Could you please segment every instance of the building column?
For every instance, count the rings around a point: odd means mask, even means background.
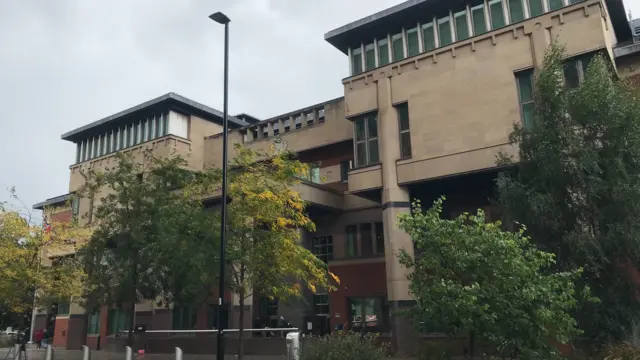
[[[379,149],[383,180],[382,199],[383,218],[385,242],[385,252],[387,291],[391,313],[412,306],[415,302],[409,293],[408,269],[399,263],[397,256],[399,251],[404,250],[413,256],[413,243],[409,235],[398,227],[398,215],[410,212],[410,201],[408,188],[398,184],[396,161],[400,158],[400,139],[397,114],[392,102],[391,85],[391,78],[387,77],[378,81],[378,119]],[[411,335],[413,327],[406,318],[391,315],[391,326],[394,340],[398,349],[409,349],[415,341]]]

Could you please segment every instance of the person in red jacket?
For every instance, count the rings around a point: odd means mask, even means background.
[[[42,348],[42,341],[44,337],[44,329],[39,329],[35,334],[34,339],[37,345],[38,350],[39,349]]]

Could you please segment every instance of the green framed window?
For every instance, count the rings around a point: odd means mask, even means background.
[[[454,14],[454,21],[456,33],[456,40],[459,41],[469,38],[469,29],[467,19],[467,14],[466,10],[464,11],[458,12]]]
[[[487,27],[485,13],[485,9],[484,4],[480,4],[471,8],[471,15],[473,27],[473,31],[474,35],[479,35],[487,32]]]
[[[355,125],[356,147],[356,152],[357,166],[360,167],[375,164],[379,162],[378,136],[377,123],[377,113],[367,114],[354,120]]]
[[[398,118],[400,135],[400,151],[401,159],[411,158],[411,141],[409,121],[408,103],[397,105],[396,108]]]
[[[391,40],[392,42],[392,48],[393,62],[401,60],[405,58],[404,53],[404,44],[403,37],[402,33],[400,33],[392,36]]]
[[[389,314],[388,305],[385,298],[381,297],[368,297],[366,298],[348,298],[348,304],[349,312],[348,316],[349,328],[357,332],[361,331],[366,332],[373,332],[375,333],[382,332],[388,329],[388,324],[387,319]]]
[[[129,316],[129,310],[116,308],[117,309],[110,309],[108,312],[108,335],[114,335],[122,331],[127,329],[129,321],[128,322]]]
[[[372,70],[376,67],[375,58],[375,47],[373,43],[372,43],[365,46],[365,67],[366,71]]]
[[[348,225],[346,228],[346,236],[345,257],[352,258],[357,256],[357,225]]]
[[[585,1],[583,0],[569,0],[569,4],[571,4],[569,5],[579,3]]]
[[[407,38],[407,52],[409,57],[414,56],[419,54],[419,46],[418,27],[407,30],[406,34]]]
[[[533,123],[534,101],[533,72],[533,70],[526,70],[516,74],[516,80],[518,89],[521,117],[522,123],[524,128],[528,129],[532,127]]]
[[[101,312],[97,311],[93,313],[92,312],[89,316],[88,323],[88,329],[87,334],[91,335],[95,335],[99,334],[100,330],[100,313]]]
[[[533,17],[538,16],[543,14],[544,12],[543,0],[529,0],[529,4],[530,16]]]
[[[450,44],[453,42],[450,22],[450,18],[446,17],[438,20],[439,46],[445,46]]]
[[[389,47],[388,40],[389,39],[386,38],[378,40],[378,60],[379,66],[383,66],[388,64],[389,62]]]
[[[508,0],[509,11],[510,17],[510,23],[516,23],[524,20],[525,18],[523,2],[523,0]]]
[[[352,49],[352,65],[353,75],[359,74],[363,71],[362,62],[362,51],[361,47],[356,48]]]
[[[563,0],[548,0],[549,10],[550,11],[558,10],[564,6]]]
[[[173,317],[172,320],[172,326],[173,330],[190,330],[195,329],[197,320],[197,309],[192,307],[174,306],[172,313]]]
[[[383,223],[381,222],[376,222],[375,224],[374,222],[375,242],[375,248],[374,250],[375,254],[380,255],[384,255],[385,251],[384,236],[384,230]]]
[[[503,5],[502,0],[493,0],[489,2],[489,6],[491,22],[492,29],[497,29],[505,26],[506,24]]]
[[[432,22],[422,25],[423,43],[423,48],[425,52],[427,52],[436,48],[435,33],[434,29],[433,22]]]
[[[56,316],[65,316],[69,315],[70,311],[70,302],[68,301],[57,302],[57,311]]]

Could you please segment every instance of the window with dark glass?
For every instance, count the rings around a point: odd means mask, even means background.
[[[503,5],[502,0],[493,0],[489,2],[489,6],[491,22],[492,29],[496,29],[504,27],[506,24]]]
[[[347,258],[357,257],[357,225],[348,225],[346,228],[346,235],[345,254]]]
[[[312,250],[313,254],[321,260],[326,263],[329,261],[333,260],[333,251],[332,236],[324,236],[314,237],[312,240]]]
[[[377,114],[374,113],[362,116],[354,120],[355,125],[356,141],[357,165],[359,167],[374,164],[379,162],[378,142],[377,119]]]
[[[439,45],[440,46],[445,46],[451,44],[453,41],[452,37],[450,21],[450,17],[446,17],[438,20]]]
[[[127,329],[129,324],[128,317],[129,319],[129,309],[123,309],[117,308],[115,309],[110,309],[108,313],[108,335],[113,335],[117,334],[122,331]]]
[[[344,182],[348,181],[348,172],[350,169],[351,161],[349,160],[344,160],[340,162],[340,171],[341,181]]]
[[[300,129],[302,126],[302,116],[299,116],[295,118],[295,129]]]
[[[588,68],[596,53],[589,53],[569,59],[564,64],[564,75],[565,85],[569,88],[576,88],[583,81],[586,74]]]
[[[386,330],[387,325],[388,307],[384,298],[382,297],[368,297],[364,298],[348,298],[349,310],[349,315],[348,320],[350,329],[352,329],[356,332],[360,331],[369,332],[380,332]]]
[[[262,126],[262,132],[263,138],[265,138],[269,136],[268,125],[267,126],[266,124]]]
[[[403,37],[402,33],[400,33],[392,36],[391,40],[392,42],[392,46],[393,62],[401,60],[405,58],[404,53],[404,44]]]
[[[273,130],[274,136],[279,135],[279,124],[280,123],[276,122],[274,123],[273,124]]]
[[[312,112],[307,114],[306,115],[307,126],[312,126],[314,124],[315,118],[315,114]]]
[[[373,244],[373,240],[372,223],[365,223],[359,225],[362,256],[366,257],[374,254]]]
[[[411,157],[411,141],[409,119],[408,104],[406,103],[396,106],[398,116],[400,136],[400,154],[402,159],[409,158]]]
[[[375,62],[375,48],[373,43],[365,46],[365,68],[367,71],[375,68],[376,67]]]
[[[564,6],[563,1],[564,0],[549,0],[549,11],[553,11],[561,8]]]
[[[377,45],[378,43],[378,60],[379,66],[383,66],[389,63],[389,47],[388,40],[389,39],[386,38],[378,40]]]
[[[178,306],[174,306],[173,311],[173,330],[190,330],[195,329],[197,318],[197,309],[192,307]]]
[[[64,316],[69,315],[70,311],[70,302],[67,301],[57,302],[56,308],[57,312],[56,311],[56,316]]]
[[[320,109],[318,112],[318,122],[321,123],[325,121],[325,111],[324,109]]]
[[[290,119],[285,119],[284,122],[284,132],[288,132],[291,130],[290,121],[291,123]]]
[[[378,255],[383,255],[385,251],[384,236],[384,232],[383,223],[381,222],[377,222],[374,224],[375,234],[375,253]]]
[[[464,11],[458,12],[454,14],[454,20],[456,31],[456,40],[459,41],[469,38],[469,31],[467,19],[467,14],[466,10]]]
[[[474,35],[479,35],[487,32],[487,27],[485,15],[485,11],[484,4],[479,5],[471,8],[471,14],[473,27],[473,31]]]
[[[407,52],[409,57],[419,54],[419,47],[418,28],[413,28],[408,30],[407,30],[406,34],[407,38]]]
[[[525,17],[524,10],[523,1],[526,1],[524,0],[508,0],[509,11],[510,17],[510,23],[514,23],[518,22],[523,21]]]
[[[524,128],[530,128],[533,124],[534,99],[533,94],[533,70],[526,70],[516,74],[516,78],[519,98],[522,123]]]
[[[100,313],[101,312],[98,311],[94,312],[89,315],[88,324],[87,334],[90,335],[95,335],[99,334],[100,326]]]
[[[433,22],[428,22],[430,23],[424,24],[422,27],[423,41],[423,48],[425,52],[427,52],[436,48],[435,36],[434,25],[433,27]]]
[[[358,48],[354,48],[352,51],[352,66],[353,74],[351,75],[355,75],[361,73],[363,69],[362,68],[362,50],[359,46]]]
[[[258,139],[258,131],[257,127],[254,127],[250,130],[252,131],[252,135],[254,140],[257,139]]]
[[[218,328],[218,304],[208,304],[207,309],[207,325],[208,329]],[[222,324],[224,328],[228,328],[228,307],[226,303],[223,307],[222,318]]]
[[[529,1],[529,5],[530,15],[532,17],[538,16],[544,13],[544,11],[543,0],[527,0]]]
[[[328,293],[323,293],[321,294],[316,294],[313,296],[314,306],[314,311],[315,315],[329,315],[329,297]]]

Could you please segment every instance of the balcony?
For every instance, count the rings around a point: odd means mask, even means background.
[[[382,175],[381,164],[377,164],[375,165],[349,170],[348,177],[348,187],[350,193],[355,193],[378,189],[382,188]]]

